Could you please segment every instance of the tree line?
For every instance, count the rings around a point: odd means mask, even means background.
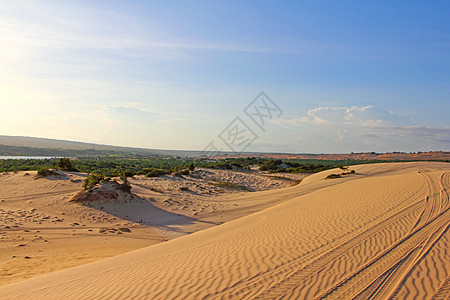
[[[117,177],[124,171],[128,177],[136,175],[146,175],[149,177],[155,177],[169,174],[186,175],[198,168],[211,168],[227,170],[233,170],[248,171],[253,166],[259,166],[260,170],[273,173],[278,172],[307,173],[313,173],[337,167],[359,164],[372,163],[381,161],[351,160],[340,161],[322,160],[286,160],[262,158],[234,158],[214,160],[204,158],[200,159],[160,156],[146,158],[116,158],[112,157],[92,158],[82,158],[72,159],[68,158],[52,159],[0,159],[0,172],[6,172],[36,170],[55,169],[67,171],[75,171],[92,174],[100,174],[107,177]]]

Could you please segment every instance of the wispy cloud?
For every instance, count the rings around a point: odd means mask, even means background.
[[[103,124],[103,131],[110,134],[114,132],[119,133],[132,132],[139,132],[143,130],[147,130],[152,128],[155,121],[159,118],[157,113],[152,112],[131,106],[121,105],[106,105],[95,111],[94,114],[97,115],[97,121]]]
[[[143,121],[150,121],[155,119],[158,114],[145,110],[130,106],[118,105],[109,105],[101,108],[99,111],[104,117],[117,120],[118,122],[120,121],[135,122],[139,123]]]
[[[282,48],[270,47],[266,45],[256,45],[232,41],[214,40],[203,39],[196,36],[180,35],[169,31],[160,25],[149,20],[137,20],[132,16],[116,11],[99,11],[81,3],[75,6],[64,3],[46,3],[21,0],[0,4],[0,13],[2,17],[0,24],[0,42],[9,46],[1,51],[14,56],[19,48],[22,54],[37,55],[50,50],[54,51],[69,50],[75,51],[84,50],[92,50],[109,51],[128,56],[142,55],[147,57],[172,59],[177,58],[186,59],[193,56],[192,50],[261,53],[275,53],[286,52]]]

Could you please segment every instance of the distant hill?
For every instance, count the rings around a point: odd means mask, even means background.
[[[166,150],[126,147],[88,143],[63,140],[42,138],[18,136],[12,136],[0,135],[0,155],[39,155],[46,156],[50,155],[61,156],[84,156],[116,154],[141,155],[159,155],[182,156],[188,157],[191,156],[197,156],[201,154],[201,151],[175,150]]]
[[[438,151],[431,151],[427,152],[414,152],[410,153],[402,152],[380,153],[372,152],[341,154],[294,154],[272,153],[262,153],[249,155],[247,154],[223,155],[214,157],[217,158],[233,158],[246,157],[250,156],[253,157],[277,159],[288,159],[311,160],[309,159],[318,160],[356,160],[379,161],[415,161],[419,160],[442,161],[450,161],[450,152]]]
[[[63,156],[67,157],[108,156],[146,156],[161,155],[187,157],[194,157],[203,155],[203,151],[175,150],[166,150],[126,147],[62,140],[31,137],[0,135],[0,155],[11,156],[19,155],[28,156]],[[213,158],[226,158],[255,157],[279,159],[347,160],[371,160],[388,161],[429,160],[450,161],[450,152],[438,151],[431,151],[427,152],[418,152],[410,153],[402,152],[380,153],[372,152],[341,154],[298,154],[276,153],[244,153],[240,154],[228,153],[224,153]]]

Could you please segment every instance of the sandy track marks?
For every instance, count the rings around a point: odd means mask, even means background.
[[[426,182],[427,188],[427,195],[425,199],[426,204],[422,212],[414,225],[411,229],[411,233],[417,228],[426,223],[437,213],[441,212],[442,206],[442,197],[438,194],[440,193],[442,194],[441,190],[442,186],[442,174],[440,179],[441,179],[439,183],[435,180],[428,174],[422,171],[421,173],[424,178]]]
[[[429,289],[434,286],[431,284],[425,285],[423,280],[415,280],[416,276],[410,276],[416,271],[419,266],[423,269],[425,269],[420,272],[421,276],[426,275],[427,279],[434,278],[432,281],[439,282],[443,279],[438,274],[443,272],[439,269],[438,264],[445,266],[448,262],[448,258],[446,259],[441,247],[437,244],[445,237],[448,235],[450,227],[450,223],[449,223],[444,227],[441,230],[434,233],[422,244],[420,252],[398,281],[398,282],[392,292],[386,295],[386,297],[393,298],[398,298],[401,290],[408,290],[408,295],[416,295],[415,298],[426,298],[426,296],[432,294],[435,289]],[[438,252],[431,256],[429,255],[432,251]],[[407,281],[413,281],[413,284],[406,284]],[[434,261],[437,259],[441,261],[438,262]],[[406,297],[404,296],[399,298],[404,298]],[[434,262],[430,262],[431,259]]]
[[[441,202],[440,191],[441,193],[440,186],[440,180],[438,183],[437,181],[433,179],[431,175],[424,172],[420,173],[426,177],[427,177],[427,182],[429,190],[427,201],[428,202],[426,208],[425,214],[426,218],[424,220],[425,223],[432,219],[436,214],[440,212]]]
[[[353,251],[360,245],[368,241],[375,236],[380,234],[389,226],[394,226],[397,221],[401,221],[402,218],[416,211],[420,208],[420,203],[416,203],[401,211],[398,216],[394,215],[377,224],[348,240],[341,240],[333,249],[316,259],[311,260],[308,265],[290,274],[277,285],[265,293],[258,296],[257,298],[266,299],[272,299],[281,297],[287,294],[294,293],[301,297],[314,297],[313,292],[307,288],[316,283],[323,283],[323,278],[314,278],[322,276],[328,269],[332,270],[337,259]],[[301,286],[298,285],[301,281]],[[298,290],[293,292],[293,289]]]
[[[325,290],[329,284],[339,280],[339,270],[342,274],[346,274],[358,265],[353,253],[361,245],[365,243],[370,243],[371,238],[376,240],[378,234],[378,243],[383,235],[382,233],[399,232],[398,226],[394,229],[396,223],[403,223],[403,231],[405,235],[409,232],[405,227],[404,219],[411,216],[411,214],[423,205],[422,199],[418,195],[407,203],[411,205],[398,212],[395,212],[384,220],[375,224],[364,232],[357,235],[351,240],[342,240],[335,249],[313,261],[307,266],[292,273],[270,289],[257,297],[260,298],[279,298],[287,295],[287,298],[291,297],[310,298],[317,297],[314,291]],[[431,178],[425,177],[428,187],[427,193],[432,194],[436,191]],[[365,251],[364,256],[370,257],[375,253],[367,253],[367,247],[363,247],[357,251]],[[399,237],[395,238],[390,237],[388,240],[393,244]],[[415,220],[411,219],[405,224],[411,224]],[[301,281],[301,286],[298,285]],[[346,262],[344,258],[347,258]],[[344,265],[344,267],[338,265]]]
[[[441,211],[449,207],[450,205],[449,193],[448,192],[447,187],[450,187],[450,173],[448,172],[443,172],[440,179],[441,191]]]
[[[289,295],[310,298],[316,297],[318,292],[326,290],[336,282],[343,280],[346,274],[357,272],[359,267],[369,262],[371,258],[386,250],[388,245],[387,241],[391,242],[395,242],[408,232],[411,223],[414,222],[414,214],[409,214],[402,218],[399,218],[394,222],[390,224],[366,239],[364,239],[358,244],[352,247],[347,251],[330,262],[319,272],[307,278],[301,287],[297,287],[289,293]]]
[[[70,188],[72,189],[68,189],[60,190],[56,192],[50,192],[40,193],[26,194],[18,196],[10,197],[2,197],[2,200],[11,201],[21,201],[31,199],[33,199],[37,197],[41,197],[58,196],[64,194],[79,192],[81,190],[78,188]]]
[[[363,291],[352,299],[361,299],[363,300],[376,298],[376,296],[381,294],[395,277],[395,275],[401,273],[403,268],[407,265],[407,261],[417,252],[419,252],[423,244],[421,243],[412,249],[403,257],[396,263],[388,269]]]
[[[307,281],[313,276],[347,252],[351,251],[356,247],[383,231],[388,227],[402,220],[404,218],[422,209],[423,204],[421,200],[424,198],[418,193],[402,203],[402,207],[397,207],[379,218],[374,219],[371,224],[349,234],[336,241],[316,250],[316,252],[292,262],[270,273],[267,273],[257,279],[267,284],[269,280],[265,280],[266,277],[272,278],[276,276],[276,273],[281,273],[281,277],[271,288],[257,296],[257,298],[266,299],[274,299],[286,295],[292,288],[298,288],[298,283]],[[243,284],[248,287],[248,282]]]
[[[383,275],[385,271],[394,267],[398,264],[402,264],[412,257],[407,257],[408,253],[413,250],[418,250],[417,245],[422,244],[432,233],[436,231],[436,227],[440,228],[447,225],[449,214],[442,214],[436,217],[436,223],[429,223],[419,228],[413,233],[404,238],[392,246],[386,251],[361,268],[354,274],[348,275],[346,279],[338,283],[329,291],[320,296],[319,298],[348,299],[355,297],[359,299],[358,294],[363,294],[365,289],[355,295],[354,293],[361,285],[366,285],[366,289],[375,282],[377,278]],[[374,297],[378,299],[378,294]],[[364,284],[366,281],[369,285]],[[363,296],[361,299],[365,299]],[[384,290],[384,288],[379,290]]]
[[[351,298],[349,293],[352,289],[348,287],[349,282],[355,281],[354,286],[361,286],[362,282],[358,277],[368,278],[372,278],[371,283],[362,291],[358,294],[356,298],[364,299],[368,298],[367,291],[374,290],[373,285],[379,285],[379,277],[387,276],[387,280],[382,283],[379,288],[375,289],[376,293],[373,297],[378,298],[383,298],[387,295],[393,294],[399,288],[398,284],[393,288],[392,282],[404,281],[411,270],[436,243],[448,229],[450,213],[448,207],[445,211],[439,212],[406,236],[398,242],[393,244],[387,251],[383,253],[355,274],[351,274],[347,279],[335,285],[334,289],[323,295],[323,297],[339,298],[340,297]],[[435,195],[440,195],[437,184],[430,184],[430,193],[429,198],[441,198]],[[441,199],[435,199],[426,203],[428,205],[437,207]],[[389,277],[382,267],[387,264],[392,265],[388,268]],[[395,272],[400,267],[405,270],[402,272]],[[411,255],[414,251],[418,255]],[[406,270],[404,266],[410,264]],[[435,209],[428,209],[429,212]],[[424,245],[418,248],[417,245]],[[393,268],[392,272],[389,271]],[[377,268],[379,273],[376,272]]]

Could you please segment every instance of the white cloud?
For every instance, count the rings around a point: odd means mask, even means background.
[[[105,118],[119,122],[124,123],[137,123],[144,124],[154,120],[158,114],[145,110],[140,109],[135,107],[122,105],[111,105],[102,107],[99,111],[103,116]]]
[[[300,130],[298,134],[298,145],[309,148],[311,144],[318,145],[324,145],[329,144],[328,148],[342,149],[339,151],[367,151],[371,150],[382,151],[389,151],[400,150],[404,151],[423,150],[448,150],[450,146],[450,127],[440,128],[424,126],[417,124],[409,117],[370,105],[362,107],[357,106],[347,107],[318,107],[307,111],[305,115],[288,119],[279,119],[272,122],[286,128],[296,128]]]
[[[300,123],[320,125],[340,125],[363,126],[371,126],[412,125],[412,122],[409,117],[396,114],[392,112],[372,106],[358,107],[360,106],[354,106],[350,107],[320,107],[309,110],[306,116],[299,118],[290,119],[292,123]]]

